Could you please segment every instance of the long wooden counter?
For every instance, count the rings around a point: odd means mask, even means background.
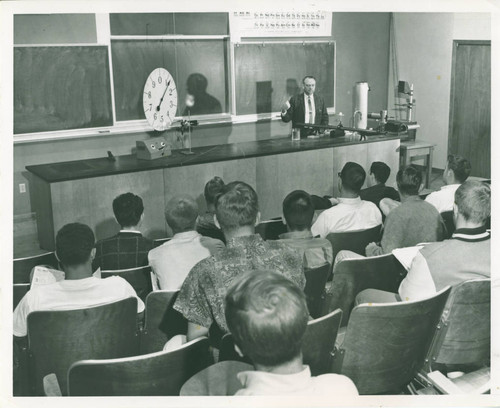
[[[263,219],[280,216],[282,199],[293,189],[302,189],[318,195],[337,193],[337,174],[347,161],[355,161],[368,170],[372,161],[384,161],[391,167],[392,173],[388,183],[393,183],[399,160],[399,138],[395,136],[377,135],[368,137],[365,141],[352,140],[346,137],[311,139],[294,142],[286,138],[193,148],[194,155],[186,156],[175,150],[171,156],[151,161],[139,160],[133,155],[117,156],[115,161],[101,158],[27,166],[25,168],[34,175],[31,188],[34,196],[40,247],[53,251],[55,232],[65,224],[76,221],[86,223],[94,229],[97,240],[112,235],[119,229],[113,216],[111,205],[114,198],[121,193],[130,191],[143,197],[145,208],[145,216],[141,229],[145,235],[153,238],[162,237],[169,233],[163,216],[165,203],[177,194],[189,194],[196,198],[201,212],[206,210],[202,194],[205,183],[216,174],[226,181],[242,180],[255,187],[260,199],[260,208]]]

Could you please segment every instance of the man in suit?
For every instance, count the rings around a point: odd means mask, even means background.
[[[327,110],[323,98],[315,94],[316,79],[311,76],[307,76],[302,80],[304,92],[294,96],[282,106],[281,117],[284,122],[292,121],[292,127],[294,128],[298,127],[296,123],[301,123],[323,125],[328,125],[329,120]],[[314,129],[307,129],[301,128],[301,138],[307,137],[309,135],[314,133]]]

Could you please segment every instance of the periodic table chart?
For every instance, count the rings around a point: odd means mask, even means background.
[[[308,37],[331,36],[332,13],[323,11],[310,11],[306,12],[296,11],[267,11],[263,12],[249,11],[235,11],[230,13],[230,29],[233,42],[240,41],[242,37]]]

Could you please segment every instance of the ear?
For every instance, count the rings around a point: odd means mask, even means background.
[[[57,252],[55,250],[54,254],[56,258],[59,263],[61,262],[59,257],[58,256]]]
[[[455,225],[456,225],[456,220],[457,222],[459,212],[458,211],[458,207],[455,202],[453,205],[453,217]]]
[[[96,247],[92,248],[90,256],[90,258],[92,261],[95,257],[96,252],[96,248],[94,248]]]
[[[424,184],[422,183],[421,183],[418,190],[419,194],[424,188]]]
[[[236,344],[234,344],[234,348],[236,352],[240,357],[244,357],[244,355],[240,349]]]
[[[217,227],[217,228],[221,229],[220,225],[217,218],[216,214],[214,214],[213,217],[214,223]]]
[[[286,220],[284,215],[282,213],[281,220],[282,218],[282,222],[285,226],[286,224]]]
[[[260,222],[261,220],[261,215],[260,210],[257,214],[255,224],[256,227]]]

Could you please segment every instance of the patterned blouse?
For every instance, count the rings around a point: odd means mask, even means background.
[[[303,272],[302,258],[298,253],[279,241],[263,241],[260,235],[255,235],[233,238],[227,244],[227,248],[217,255],[202,260],[193,267],[182,285],[174,307],[178,311],[190,322],[209,328],[214,321],[224,331],[228,331],[225,319],[225,296],[228,288],[236,277],[246,272],[260,269],[276,271],[281,273],[294,282],[301,288],[305,288],[305,276]]]

